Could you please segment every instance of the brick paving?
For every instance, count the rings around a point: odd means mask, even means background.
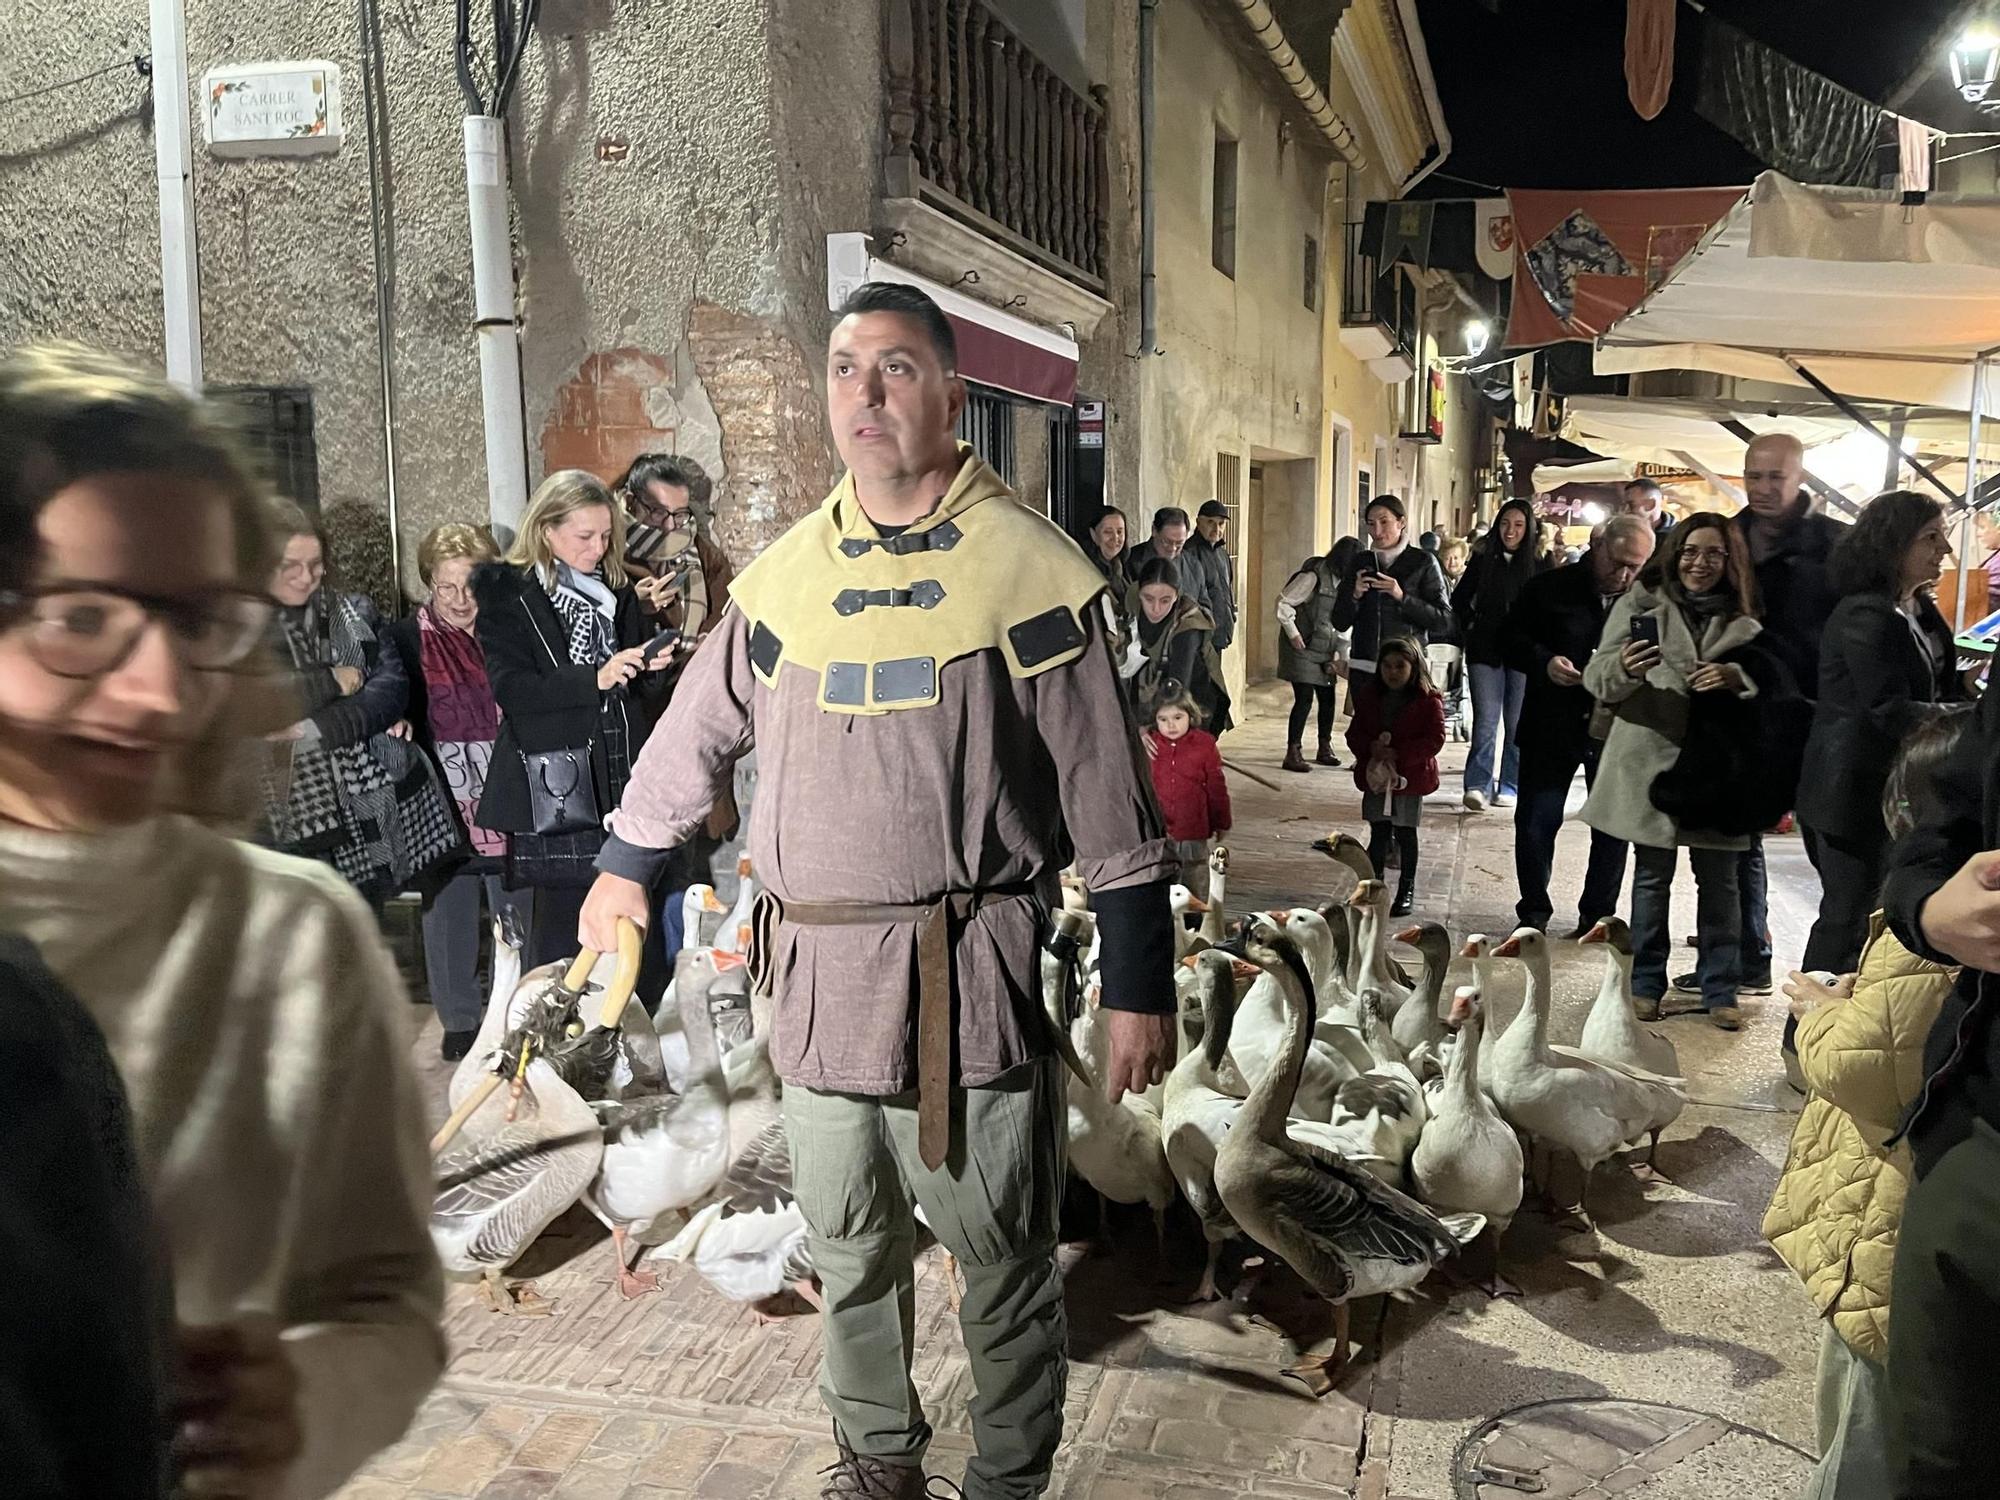
[[[1667,1257],[1755,1255],[1755,1223],[1781,1155],[1789,1098],[1745,1075],[1752,1045],[1703,1030],[1674,1033],[1698,1095],[1714,1094],[1722,1127],[1700,1127],[1663,1205],[1613,1184],[1599,1218],[1612,1245],[1592,1259],[1525,1215],[1509,1238],[1509,1254],[1532,1257],[1524,1302],[1491,1304],[1477,1293],[1442,1293],[1414,1306],[1363,1302],[1355,1311],[1356,1359],[1338,1390],[1316,1403],[1278,1370],[1330,1334],[1330,1319],[1282,1269],[1246,1278],[1237,1300],[1188,1309],[1201,1255],[1191,1218],[1175,1224],[1162,1262],[1146,1215],[1113,1210],[1111,1244],[1073,1242],[1063,1250],[1072,1327],[1066,1435],[1051,1493],[1076,1500],[1443,1499],[1453,1495],[1448,1454],[1462,1436],[1507,1407],[1553,1395],[1627,1395],[1618,1385],[1667,1379],[1675,1388],[1646,1395],[1767,1420],[1795,1441],[1810,1439],[1810,1315],[1785,1308],[1768,1334],[1763,1308],[1787,1295],[1783,1275],[1740,1267],[1700,1297],[1617,1219],[1636,1211],[1700,1215],[1690,1243],[1665,1246]],[[806,1315],[762,1326],[684,1267],[660,1263],[661,1291],[629,1302],[611,1288],[609,1239],[581,1210],[561,1220],[516,1269],[556,1303],[551,1318],[496,1317],[470,1287],[453,1287],[447,1310],[450,1370],[408,1435],[341,1492],[341,1500],[528,1500],[661,1500],[813,1497],[833,1453],[817,1394],[818,1322]],[[1357,795],[1345,770],[1292,778],[1275,771],[1284,726],[1263,689],[1224,752],[1280,786],[1275,792],[1236,776],[1231,907],[1294,905],[1344,888],[1349,878],[1307,846],[1332,827],[1357,828]],[[1425,825],[1418,910],[1464,930],[1509,931],[1512,878],[1504,818],[1460,818],[1442,793]],[[973,1443],[964,1411],[970,1375],[934,1249],[919,1263],[916,1379],[937,1434],[927,1467],[956,1481]],[[1618,1464],[1577,1462],[1596,1435],[1523,1426],[1505,1434],[1554,1480],[1588,1476],[1561,1494],[1617,1493]],[[1773,848],[1773,926],[1801,930],[1813,892],[1791,890],[1792,853]],[[1689,1459],[1740,1434],[1726,1426],[1684,1453],[1685,1431],[1662,1432],[1653,1451]],[[442,1096],[433,1021],[412,1044],[437,1097]],[[1688,1493],[1770,1495],[1779,1489],[1712,1488]],[[1718,1350],[1731,1372],[1700,1386]],[[1566,848],[1559,880],[1576,881],[1578,860]],[[1077,1203],[1074,1227],[1095,1230],[1096,1215]]]

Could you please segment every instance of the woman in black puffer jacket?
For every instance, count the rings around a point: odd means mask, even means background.
[[[1526,686],[1526,674],[1507,665],[1502,644],[1503,623],[1527,581],[1551,565],[1536,547],[1537,523],[1529,500],[1508,500],[1474,552],[1452,595],[1452,611],[1467,665],[1473,708],[1471,747],[1464,775],[1464,804],[1469,809],[1482,812],[1489,803],[1503,808],[1515,803],[1518,787],[1519,747],[1515,738]],[[1504,750],[1496,757],[1504,727]]]

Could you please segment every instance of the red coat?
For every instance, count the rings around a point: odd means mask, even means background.
[[[1375,751],[1377,738],[1387,727],[1398,770],[1406,782],[1403,793],[1422,796],[1435,792],[1440,785],[1437,758],[1445,743],[1444,705],[1441,695],[1434,691],[1414,697],[1388,726],[1382,722],[1383,691],[1373,677],[1356,682],[1354,712],[1346,737],[1355,757],[1354,780],[1363,793],[1368,792],[1367,765]]]
[[[1179,842],[1197,842],[1228,831],[1232,823],[1229,797],[1216,738],[1203,730],[1192,729],[1178,741],[1169,741],[1152,730],[1147,731],[1155,755],[1150,765],[1153,783],[1167,823],[1170,838]]]

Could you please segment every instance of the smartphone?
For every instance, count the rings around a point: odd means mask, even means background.
[[[642,663],[649,665],[662,653],[673,646],[683,632],[677,627],[669,627],[660,631],[646,643],[642,649]]]
[[[1378,576],[1381,572],[1380,568],[1370,560],[1362,563],[1357,571],[1359,576],[1364,578]]]
[[[1631,621],[1631,639],[1636,642],[1643,642],[1656,648],[1660,645],[1660,628],[1657,616],[1638,616]]]

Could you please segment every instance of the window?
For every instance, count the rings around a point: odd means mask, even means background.
[[[241,440],[260,476],[273,492],[296,502],[310,514],[318,514],[320,503],[312,392],[305,388],[246,386],[210,386],[205,394],[235,415]]]
[[[1015,443],[1013,403],[1005,394],[968,381],[966,403],[957,427],[957,436],[972,446],[1011,488],[1016,482]]]
[[[1233,279],[1235,274],[1238,170],[1238,142],[1217,127],[1214,140],[1214,162],[1212,182],[1212,262],[1216,269]]]
[[[1319,291],[1320,254],[1318,240],[1309,233],[1304,239],[1303,302],[1308,310],[1317,310]]]
[[[1219,451],[1216,456],[1214,475],[1214,496],[1228,511],[1229,528],[1227,535],[1240,551],[1242,482],[1241,458],[1235,454]]]

